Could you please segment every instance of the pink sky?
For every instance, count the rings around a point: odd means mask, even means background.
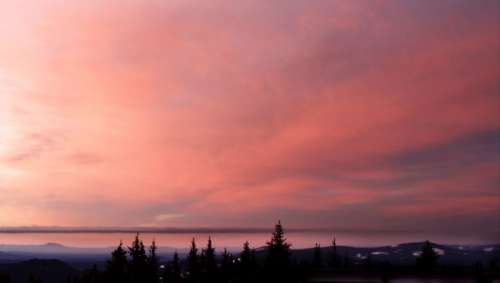
[[[0,226],[47,225],[74,226],[271,226],[279,217],[287,226],[415,230],[460,233],[466,226],[489,238],[498,235],[500,198],[499,193],[499,5],[497,1],[271,1],[69,1],[2,1],[0,8]]]

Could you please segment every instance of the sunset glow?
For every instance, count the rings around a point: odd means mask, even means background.
[[[271,1],[183,1],[48,1],[0,1],[0,226],[177,227],[271,227],[279,218],[291,228],[311,228],[415,231],[430,233],[474,233],[476,239],[498,239],[500,226],[499,1]]]

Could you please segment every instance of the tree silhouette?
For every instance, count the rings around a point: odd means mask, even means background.
[[[250,268],[251,260],[251,251],[248,240],[246,241],[243,246],[243,249],[241,253],[240,254],[240,264],[242,268],[242,270],[247,270]]]
[[[129,275],[132,283],[143,283],[148,276],[148,260],[143,242],[139,238],[139,233],[137,233],[134,241],[133,242],[131,247],[129,247],[129,253],[131,260],[129,266]]]
[[[316,243],[314,248],[313,255],[313,266],[316,267],[321,267],[322,263],[321,247],[320,246],[318,243]]]
[[[243,246],[243,250],[240,254],[238,264],[239,278],[241,282],[252,282],[253,275],[254,269],[254,261],[255,259],[253,253],[251,249],[248,241],[246,241]]]
[[[189,282],[198,282],[199,280],[199,272],[200,274],[198,250],[196,246],[195,239],[193,238],[191,242],[191,247],[187,257],[187,278]]]
[[[157,250],[156,244],[154,240],[153,240],[151,245],[148,251],[149,251],[147,259],[147,282],[156,283],[159,281],[159,260],[156,252]]]
[[[286,238],[284,236],[284,231],[280,221],[276,225],[271,240],[267,244],[267,249],[266,268],[269,274],[268,275],[272,281],[285,281],[289,276],[288,270],[290,263],[290,247],[291,245],[286,242]]]
[[[206,249],[204,249],[203,253],[204,257],[203,262],[203,270],[204,274],[203,278],[205,282],[211,282],[215,281],[217,273],[217,265],[215,255],[215,250],[212,245],[212,242],[211,237],[209,237]]]
[[[173,256],[173,260],[168,263],[164,272],[164,283],[177,283],[181,282],[181,271],[178,253],[176,251]]]
[[[432,272],[436,265],[439,258],[439,256],[434,250],[431,243],[429,241],[425,241],[424,245],[422,247],[421,253],[419,257],[417,259],[417,267],[419,267],[421,271],[426,272]]]
[[[104,274],[107,283],[119,283],[126,282],[128,274],[127,271],[128,262],[127,259],[127,253],[123,247],[123,243],[121,241],[119,245],[111,254],[111,259],[107,261],[106,268]]]
[[[339,257],[337,253],[337,249],[335,236],[332,242],[331,248],[331,252],[329,264],[332,268],[335,268],[339,266],[339,261],[340,263]]]

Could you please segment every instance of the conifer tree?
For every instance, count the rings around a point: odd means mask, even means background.
[[[321,267],[322,263],[321,248],[319,244],[317,243],[316,242],[315,247],[313,253],[313,266],[316,267]]]
[[[288,269],[290,264],[290,247],[291,245],[286,242],[286,238],[284,236],[284,231],[280,221],[276,225],[271,240],[267,244],[267,250],[266,267],[269,277],[272,282],[287,282],[290,278],[291,275]]]
[[[205,252],[206,260],[206,266],[209,271],[214,271],[217,267],[215,255],[215,250],[212,245],[212,242],[211,237],[209,237],[206,250]]]
[[[139,234],[138,232],[133,242],[131,247],[129,247],[129,253],[131,260],[129,266],[129,274],[130,278],[133,283],[142,283],[146,281],[148,276],[148,266],[147,257],[145,249],[143,242],[139,238]]]
[[[432,272],[434,268],[437,263],[439,256],[434,250],[431,243],[427,240],[422,247],[421,253],[419,257],[417,259],[417,266],[424,272]]]
[[[251,282],[252,268],[252,256],[250,246],[248,241],[246,241],[243,246],[243,249],[239,257],[239,266],[238,266],[240,281],[243,282]]]
[[[111,254],[111,259],[107,261],[106,268],[104,274],[107,283],[119,283],[126,282],[127,276],[127,268],[128,264],[127,257],[127,251],[123,248],[123,244],[121,241],[119,245]]]
[[[210,236],[207,243],[207,246],[203,253],[204,255],[203,268],[204,274],[204,278],[203,278],[205,282],[212,282],[216,280],[217,270],[217,265],[215,255],[215,250],[212,245],[212,241]]]
[[[248,240],[246,241],[243,246],[243,249],[240,255],[240,264],[243,270],[247,270],[250,268],[251,258],[251,251]]]
[[[157,247],[155,242],[154,239],[148,251],[149,253],[147,259],[147,263],[148,267],[147,274],[148,277],[147,282],[156,283],[159,281],[159,260],[157,254]]]
[[[187,277],[189,282],[198,282],[199,278],[199,261],[198,250],[196,246],[195,239],[193,238],[191,242],[191,247],[187,257]]]
[[[335,236],[332,242],[330,259],[329,264],[332,268],[335,268],[339,266],[339,257],[337,251],[336,240]]]
[[[277,267],[285,267],[289,265],[290,249],[290,244],[286,243],[286,239],[284,236],[284,231],[280,221],[279,220],[275,227],[275,231],[273,232],[271,240],[267,242],[268,254],[267,260],[268,264]]]

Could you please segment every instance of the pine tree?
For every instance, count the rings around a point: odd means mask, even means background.
[[[111,259],[107,261],[107,263],[104,275],[107,283],[121,283],[126,281],[128,275],[127,270],[128,263],[127,258],[127,251],[123,248],[123,244],[121,241],[119,245],[111,254]]]
[[[252,269],[252,265],[251,262],[252,258],[250,246],[248,241],[246,241],[243,246],[243,249],[239,257],[238,267],[240,280],[242,282],[251,282]]]
[[[129,268],[129,274],[130,278],[133,283],[142,283],[146,281],[148,276],[148,261],[145,249],[143,242],[139,238],[138,232],[133,242],[131,247],[129,247],[129,254],[131,257]]]
[[[330,261],[329,263],[332,268],[335,268],[339,266],[339,258],[337,252],[336,240],[334,236],[333,242],[332,240],[331,252]]]
[[[250,266],[251,260],[251,250],[248,241],[246,241],[243,246],[243,249],[240,255],[240,264],[243,270],[248,270]]]
[[[204,278],[206,282],[212,282],[215,280],[217,273],[217,265],[215,255],[215,250],[212,245],[212,241],[210,236],[207,243],[207,247],[204,251],[204,270],[205,274]]]
[[[148,278],[147,282],[156,283],[159,281],[159,260],[156,252],[157,250],[156,244],[154,240],[153,241],[149,249],[149,253],[147,259],[148,270],[147,273]]]
[[[321,267],[322,263],[321,248],[319,244],[317,242],[316,244],[313,253],[313,266],[316,267]]]
[[[177,283],[181,282],[181,272],[179,259],[177,251],[176,253],[175,251],[172,261],[167,264],[164,275],[164,283]]]
[[[291,245],[286,242],[286,238],[284,236],[284,231],[280,221],[279,220],[275,227],[275,231],[273,232],[271,240],[267,244],[267,256],[266,260],[267,270],[269,272],[268,277],[269,275],[271,281],[278,282],[287,281],[290,274],[288,269],[290,264],[290,247]]]
[[[187,277],[190,283],[191,282],[198,282],[199,278],[199,261],[198,250],[196,246],[196,245],[194,237],[191,242],[191,248],[188,254],[187,261]]]
[[[424,272],[432,272],[439,258],[439,256],[434,250],[431,243],[427,240],[422,247],[421,253],[419,257],[417,259],[417,266]]]

